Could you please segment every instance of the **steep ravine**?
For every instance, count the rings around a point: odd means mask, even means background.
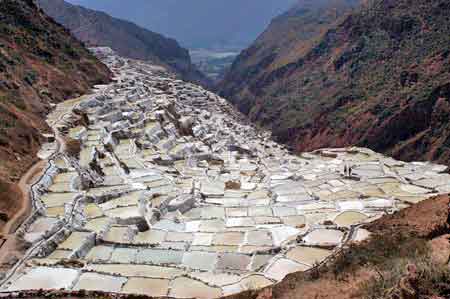
[[[79,40],[91,46],[105,46],[111,48],[124,57],[149,61],[165,65],[181,76],[183,79],[201,84],[209,87],[210,81],[192,64],[190,55],[188,50],[180,46],[176,40],[164,36],[141,27],[131,22],[112,17],[105,13],[85,8],[81,6],[73,5],[63,0],[38,0],[40,6],[45,12],[71,31]]]
[[[450,127],[448,121],[450,110],[450,57],[448,47],[450,40],[450,6],[448,1],[401,0],[397,1],[376,0],[364,1],[365,5],[351,10],[347,1],[321,1],[314,5],[309,1],[300,1],[296,8],[274,20],[264,34],[248,49],[241,53],[220,88],[221,94],[227,97],[254,121],[271,128],[276,138],[299,151],[311,150],[324,147],[359,145],[389,154],[404,160],[430,160],[450,164]]]

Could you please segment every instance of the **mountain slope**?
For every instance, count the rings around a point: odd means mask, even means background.
[[[188,50],[180,47],[177,41],[168,38],[140,27],[130,22],[114,18],[105,13],[88,9],[68,3],[63,0],[39,0],[39,4],[44,11],[58,22],[70,29],[77,38],[89,45],[94,45],[107,46],[113,49],[122,56],[142,60],[151,60],[171,67],[185,79],[199,83],[206,83],[207,81],[203,75],[192,65]]]
[[[302,0],[285,13],[274,19],[262,35],[254,42],[252,46],[242,52],[238,57],[220,87],[223,94],[233,100],[239,101],[239,107],[246,112],[251,108],[247,102],[247,90],[250,85],[255,84],[264,77],[290,64],[294,64],[308,52],[327,30],[336,24],[344,14],[350,11],[357,1],[345,0]],[[249,100],[255,95],[248,94]]]
[[[89,8],[103,11],[115,17],[130,20],[148,29],[176,39],[185,47],[196,48],[241,49],[248,46],[264,29],[272,18],[287,10],[297,0],[228,0],[224,1],[198,0],[187,0],[183,1],[177,0],[134,0],[125,6],[123,0],[67,0],[69,2]]]
[[[0,0],[0,212],[2,216],[1,220],[6,220],[19,208],[16,200],[20,196],[17,189],[14,185],[36,158],[36,153],[42,140],[41,133],[48,130],[45,120],[45,115],[51,110],[51,104],[88,91],[92,85],[107,82],[110,76],[109,70],[93,56],[74,38],[62,27],[38,10],[33,1],[27,0]]]
[[[300,150],[308,150],[325,147],[355,144],[372,148],[406,160],[425,159],[448,163],[450,159],[450,126],[447,120],[450,115],[450,56],[448,48],[450,41],[450,3],[444,0],[431,1],[419,0],[374,0],[355,11],[346,11],[334,22],[321,21],[319,31],[300,8],[300,15],[294,10],[276,20],[255,44],[240,55],[221,87],[221,94],[232,98],[241,110],[250,115],[253,120],[272,127],[276,137]],[[285,47],[288,51],[277,50],[273,45],[282,44],[283,33],[303,23],[310,24],[312,29],[307,29],[309,36]],[[341,1],[324,1],[327,12]],[[317,7],[308,12],[307,16],[317,14]],[[297,20],[290,24],[290,14],[297,16]],[[307,5],[309,1],[302,1],[297,8]]]

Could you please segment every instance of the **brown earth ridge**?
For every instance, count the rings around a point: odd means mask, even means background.
[[[324,1],[302,0],[289,12],[275,19],[268,28],[251,47],[242,52],[219,87],[221,95],[229,99],[255,122],[271,128],[275,137],[280,141],[290,145],[298,151],[307,151],[319,148],[355,145],[366,147],[405,160],[430,160],[450,165],[450,53],[448,47],[450,43],[450,3],[445,0],[428,1],[424,0],[383,0],[363,1],[360,7],[355,8],[357,1],[342,0]]]
[[[246,297],[240,296],[229,299],[250,298],[299,299],[314,298],[318,299],[333,298],[339,299],[362,298],[418,299],[427,298],[439,299],[450,298],[450,219],[449,208],[450,200],[448,196],[440,196],[422,202],[392,215],[387,215],[364,227],[373,234],[371,238],[361,243],[350,244],[333,260],[309,273],[291,274],[282,282],[274,287],[255,293],[251,293]],[[417,279],[409,281],[403,270],[409,265],[417,267],[418,274]]]
[[[34,2],[30,0],[0,0],[0,212],[2,223],[6,222],[14,213],[20,209],[22,195],[16,184],[20,178],[37,159],[36,154],[43,140],[42,133],[50,131],[44,119],[46,115],[51,109],[53,104],[74,96],[85,93],[95,84],[107,83],[110,79],[110,73],[106,66],[100,62],[79,42],[64,28],[55,22],[38,9]]]

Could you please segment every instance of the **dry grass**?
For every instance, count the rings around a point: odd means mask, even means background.
[[[329,269],[335,276],[338,279],[348,274],[354,274],[362,267],[372,267],[382,272],[391,270],[393,261],[404,259],[411,260],[415,260],[426,256],[430,250],[427,244],[427,240],[415,237],[405,233],[400,232],[397,234],[374,234],[370,240],[362,244],[356,244],[352,245],[341,254],[336,259]]]
[[[368,281],[362,283],[360,287],[362,298],[367,299],[392,298],[405,298],[405,293],[410,293],[415,298],[430,298],[435,297],[449,298],[450,294],[450,270],[448,265],[439,264],[432,262],[429,256],[420,256],[413,259],[403,259],[393,260],[390,271],[380,272],[378,276],[372,278]],[[407,273],[408,265],[414,265],[417,269],[416,275],[411,275]]]
[[[365,227],[372,232],[372,237],[364,242],[350,245],[337,256],[327,264],[307,273],[300,273],[289,275],[281,284],[274,287],[272,298],[285,299],[345,299],[362,298],[366,299],[397,298],[431,299],[450,298],[450,269],[449,265],[450,247],[448,240],[450,230],[448,209],[450,200],[446,195],[434,199],[430,199],[395,214],[386,216]],[[414,275],[408,275],[406,269],[408,265],[412,265],[416,270]],[[412,294],[407,293],[412,290]]]

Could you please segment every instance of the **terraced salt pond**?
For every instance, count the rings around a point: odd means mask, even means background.
[[[170,78],[158,68],[110,55],[105,61],[116,73],[118,82],[106,87],[100,87],[95,94],[80,101],[60,104],[49,118],[49,123],[82,142],[82,150],[78,160],[57,154],[52,163],[55,173],[50,176],[50,184],[37,196],[43,213],[22,230],[24,238],[36,245],[21,265],[14,270],[2,286],[4,292],[39,289],[91,290],[184,298],[214,298],[275,284],[291,272],[306,271],[334,254],[344,243],[364,239],[368,235],[359,225],[438,194],[449,193],[450,177],[443,166],[426,163],[403,163],[362,148],[328,149],[296,156],[271,140],[267,132],[260,132],[245,123],[225,100],[194,85]],[[89,126],[80,128],[71,112],[75,106],[89,117]]]

